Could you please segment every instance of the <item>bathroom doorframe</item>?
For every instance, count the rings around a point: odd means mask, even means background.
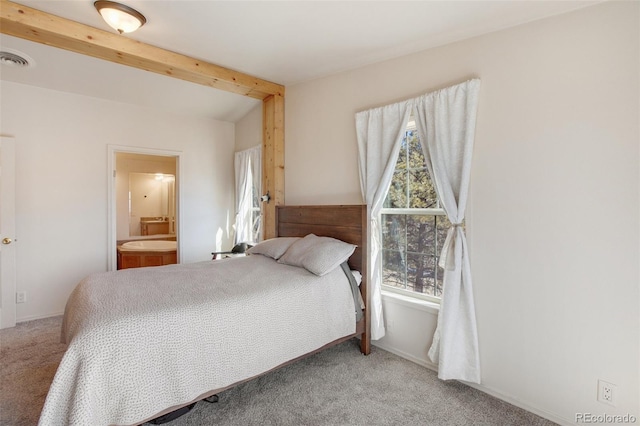
[[[108,145],[108,235],[108,259],[107,270],[112,271],[117,270],[117,227],[116,196],[115,181],[116,153],[125,153],[171,157],[176,158],[175,194],[176,196],[176,216],[175,220],[177,247],[177,257],[178,263],[182,263],[182,243],[180,237],[182,233],[181,209],[182,201],[181,181],[182,157],[182,151],[178,151],[116,145]]]

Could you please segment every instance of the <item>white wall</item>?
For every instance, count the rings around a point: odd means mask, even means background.
[[[611,1],[570,13],[287,88],[285,130],[286,204],[361,203],[354,122],[355,112],[412,97],[474,77],[482,79],[467,225],[477,308],[482,371],[482,389],[564,424],[574,423],[577,412],[632,414],[639,417],[639,191],[639,3]],[[378,344],[427,365],[426,353],[437,317],[428,309],[412,308],[387,298],[384,305],[393,328]],[[598,378],[617,384],[617,408],[595,401]]]
[[[262,144],[263,131],[262,124],[262,103],[255,107],[241,119],[236,122],[235,147],[235,152],[246,150]]]
[[[224,247],[229,245],[230,220],[233,209],[233,166],[234,124],[208,119],[173,115],[160,111],[17,84],[2,81],[1,89],[1,113],[0,132],[16,137],[16,174],[17,290],[27,292],[28,303],[17,305],[17,321],[58,314],[63,311],[68,295],[80,279],[90,273],[107,270],[107,148],[108,144],[181,151],[183,164],[179,172],[182,182],[181,234],[183,262],[210,260],[210,252],[217,250],[216,239],[218,234]]]

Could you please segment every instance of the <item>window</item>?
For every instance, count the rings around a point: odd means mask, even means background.
[[[261,217],[263,216],[261,215],[260,190],[261,188],[257,187],[257,183],[253,178],[253,173],[250,167],[249,170],[249,182],[252,182],[252,191],[251,198],[252,202],[251,209],[251,228],[252,242],[256,243],[262,240]]]
[[[261,177],[261,145],[256,147],[241,151],[235,153],[236,208],[235,233],[234,244],[245,242],[254,244],[261,240],[261,206],[260,199]]]
[[[444,270],[438,266],[439,258],[450,224],[440,203],[425,165],[425,160],[416,129],[414,120],[410,119],[403,138],[392,181],[381,212],[382,252],[382,284],[385,289],[439,302],[442,292]]]

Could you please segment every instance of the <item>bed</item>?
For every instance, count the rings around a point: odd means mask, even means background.
[[[249,256],[188,264],[143,268],[93,274],[78,284],[68,301],[63,321],[62,338],[69,345],[51,385],[40,419],[40,425],[125,425],[140,424],[201,400],[321,350],[359,336],[361,353],[368,354],[370,349],[366,278],[366,206],[279,206],[276,213],[277,238],[257,246]],[[348,267],[334,267],[336,252],[348,256]],[[306,246],[326,247],[322,253],[331,255],[310,257]],[[357,286],[350,286],[350,276],[360,277],[360,301],[356,301]]]

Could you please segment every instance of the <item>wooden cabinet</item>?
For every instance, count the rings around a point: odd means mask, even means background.
[[[140,221],[141,231],[141,235],[146,236],[146,235],[169,234],[169,221]]]
[[[136,268],[152,266],[159,266],[177,263],[177,252],[175,251],[162,252],[146,251],[130,251],[118,250],[117,269],[121,269]]]

